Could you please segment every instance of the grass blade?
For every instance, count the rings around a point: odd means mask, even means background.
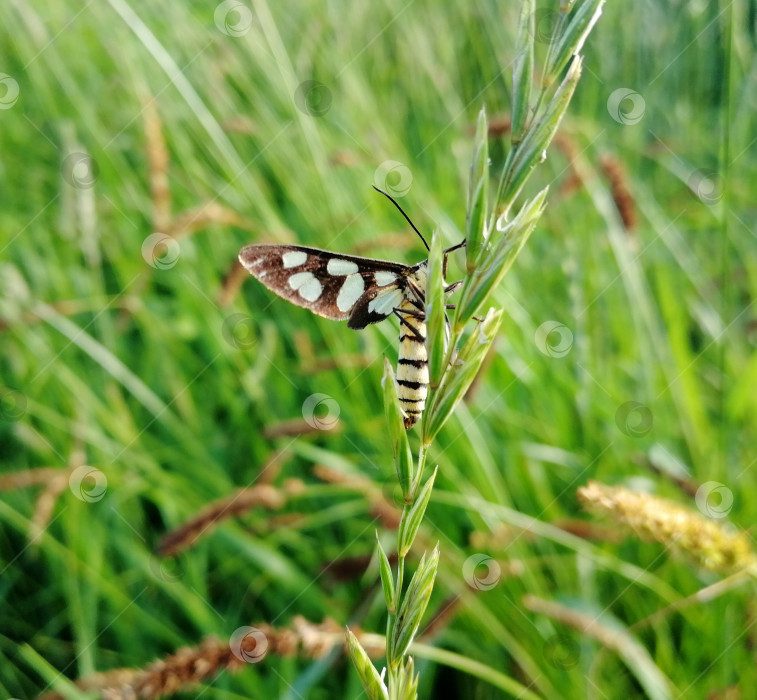
[[[488,200],[489,178],[488,125],[485,109],[483,107],[478,115],[473,158],[470,166],[468,200],[466,214],[466,267],[468,274],[473,271],[481,249],[485,242],[488,234],[489,214],[489,204]]]
[[[533,65],[534,61],[533,42],[535,28],[534,15],[535,11],[534,0],[523,0],[516,46],[516,56],[513,71],[513,98],[511,132],[511,144],[516,147],[521,141],[528,122],[531,106],[530,102],[533,79]]]

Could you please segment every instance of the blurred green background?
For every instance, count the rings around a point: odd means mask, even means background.
[[[461,240],[475,117],[484,104],[492,120],[492,172],[505,158],[518,3],[401,1],[276,3],[107,1],[40,4],[8,0],[0,8],[0,450],[5,491],[0,498],[0,695],[25,698],[99,671],[147,664],[211,634],[227,640],[239,626],[265,623],[284,628],[297,616],[384,632],[385,612],[373,553],[377,528],[388,550],[395,542],[368,488],[324,481],[323,469],[363,478],[392,502],[394,477],[381,400],[382,354],[396,358],[397,326],[392,320],[358,333],[294,307],[232,271],[239,247],[250,242],[286,241],[414,264],[426,253],[394,208],[370,188],[373,183],[391,188],[421,231],[441,230],[449,244]],[[757,499],[754,472],[757,356],[755,314],[755,4],[690,2],[610,4],[586,44],[584,73],[558,137],[526,189],[528,196],[550,183],[549,208],[496,295],[506,312],[502,336],[476,389],[442,431],[429,460],[441,467],[420,542],[428,548],[441,541],[440,573],[426,618],[448,611],[423,641],[499,672],[544,698],[754,698],[755,600],[743,585],[631,631],[629,626],[721,579],[668,556],[659,545],[613,539],[580,510],[574,492],[589,479],[644,488],[695,507],[693,491],[706,483],[736,529],[752,528]],[[316,660],[272,654],[185,697],[359,698],[362,692],[353,669],[337,652]],[[253,507],[224,521],[174,559],[155,554],[160,538],[217,500],[262,481],[280,486],[299,478],[301,491],[278,508]],[[422,697],[515,697],[500,685],[418,655]],[[528,594],[589,614],[618,634],[626,653],[528,606]],[[537,58],[549,45],[556,6],[545,4],[537,12]],[[325,394],[314,423],[334,429],[304,431],[303,404],[313,394]]]

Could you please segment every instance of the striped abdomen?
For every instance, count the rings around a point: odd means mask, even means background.
[[[428,390],[429,377],[427,352],[425,343],[426,333],[426,325],[424,320],[414,315],[409,315],[401,312],[405,309],[418,313],[417,307],[408,301],[402,301],[399,313],[402,319],[400,327],[398,362],[396,375],[398,396],[400,405],[405,414],[404,423],[406,429],[410,429],[420,418],[424,409]]]

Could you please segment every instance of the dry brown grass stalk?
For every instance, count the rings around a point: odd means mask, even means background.
[[[549,617],[593,638],[605,647],[618,650],[626,644],[627,639],[616,630],[610,628],[594,615],[581,612],[556,602],[546,600],[527,593],[522,599],[523,606],[529,611]]]
[[[346,474],[322,465],[314,465],[313,470],[314,475],[321,480],[330,483],[337,484],[355,491],[365,496],[369,504],[369,513],[378,518],[387,529],[396,530],[400,524],[401,508],[391,502],[377,485],[373,481],[362,476]]]
[[[263,428],[263,437],[268,440],[284,437],[294,437],[316,433],[317,434],[322,433],[322,430],[301,418],[298,418],[280,422]],[[329,433],[339,433],[343,428],[342,422],[336,419],[333,424],[329,424]]]
[[[625,228],[629,231],[635,230],[638,222],[635,202],[630,190],[628,176],[622,162],[612,154],[605,154],[599,158],[599,167],[610,183],[611,194]]]
[[[30,543],[35,543],[45,530],[50,522],[58,499],[67,489],[72,471],[81,464],[81,457],[77,452],[72,457],[70,466],[66,468],[42,467],[29,470],[24,470],[0,476],[0,491],[5,491],[40,486],[44,487],[37,498],[33,513],[30,519],[27,536]]]
[[[236,212],[221,205],[214,201],[211,201],[185,211],[173,218],[162,232],[178,240],[183,237],[212,225],[234,226],[250,230],[254,229],[253,223]]]
[[[337,358],[332,355],[322,358],[317,357],[309,334],[302,331],[296,331],[293,335],[293,339],[300,362],[299,371],[304,374],[311,374],[324,371],[329,371],[343,367],[366,367],[373,363],[376,359],[365,354],[347,354],[341,355]]]
[[[212,503],[200,513],[177,528],[164,535],[157,547],[157,554],[170,558],[195,545],[200,538],[206,536],[220,523],[230,518],[244,513],[253,508],[262,508],[270,510],[277,510],[283,507],[289,497],[283,490],[267,484],[260,484],[237,490],[231,495]]]
[[[321,623],[313,623],[300,616],[295,616],[290,627],[277,628],[264,623],[254,626],[255,634],[242,638],[237,649],[233,641],[208,637],[197,646],[180,648],[176,653],[152,663],[143,669],[118,669],[92,675],[76,682],[76,686],[82,691],[98,691],[102,700],[152,699],[189,691],[199,683],[209,682],[222,671],[239,672],[245,669],[254,673],[256,664],[242,659],[247,658],[263,664],[267,655],[307,658],[321,658],[335,648],[344,646],[344,628],[336,622],[328,618]],[[384,653],[384,637],[365,633],[352,627],[367,652],[376,658]],[[41,696],[40,700],[62,700],[64,695],[53,692]],[[265,648],[262,653],[258,647],[264,636]]]
[[[636,492],[620,487],[612,487],[592,481],[577,491],[578,499],[586,510],[610,519],[643,541],[658,541],[672,552],[683,555],[699,567],[713,571],[728,572],[757,565],[757,559],[751,545],[750,538],[743,532],[730,531],[726,523],[709,519],[701,514],[672,501],[645,493]]]
[[[26,470],[0,475],[0,491],[6,491],[48,484],[52,480],[56,480],[63,475],[66,479],[70,475],[71,469],[63,469],[56,467],[38,467],[38,468]]]
[[[151,198],[153,209],[152,220],[153,230],[163,232],[168,228],[171,217],[171,194],[168,179],[169,155],[163,135],[163,126],[153,98],[145,102],[143,112],[146,143],[145,147],[148,160],[148,172]]]
[[[218,302],[221,307],[225,308],[229,306],[238,295],[244,281],[249,277],[249,273],[245,269],[238,260],[235,260],[231,267],[222,280],[221,287],[218,296]]]
[[[45,487],[40,493],[35,504],[34,511],[28,527],[28,538],[30,542],[35,542],[43,533],[52,519],[54,510],[59,497],[67,490],[69,483],[70,469],[66,470],[57,470],[65,472],[50,479],[47,483]]]

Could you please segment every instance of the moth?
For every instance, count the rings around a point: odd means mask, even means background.
[[[296,245],[275,245],[257,244],[244,247],[239,254],[239,260],[246,270],[271,291],[290,302],[331,320],[348,320],[348,328],[361,329],[395,315],[400,324],[398,362],[396,373],[397,391],[406,429],[410,429],[419,419],[424,409],[428,392],[429,375],[426,343],[425,300],[429,262],[425,260],[411,266],[389,261],[341,254],[320,249]],[[425,239],[395,200],[385,192],[375,188],[393,202],[429,250]],[[445,269],[447,254],[465,245],[465,241],[444,251]],[[445,293],[453,291],[460,283],[445,286]]]

